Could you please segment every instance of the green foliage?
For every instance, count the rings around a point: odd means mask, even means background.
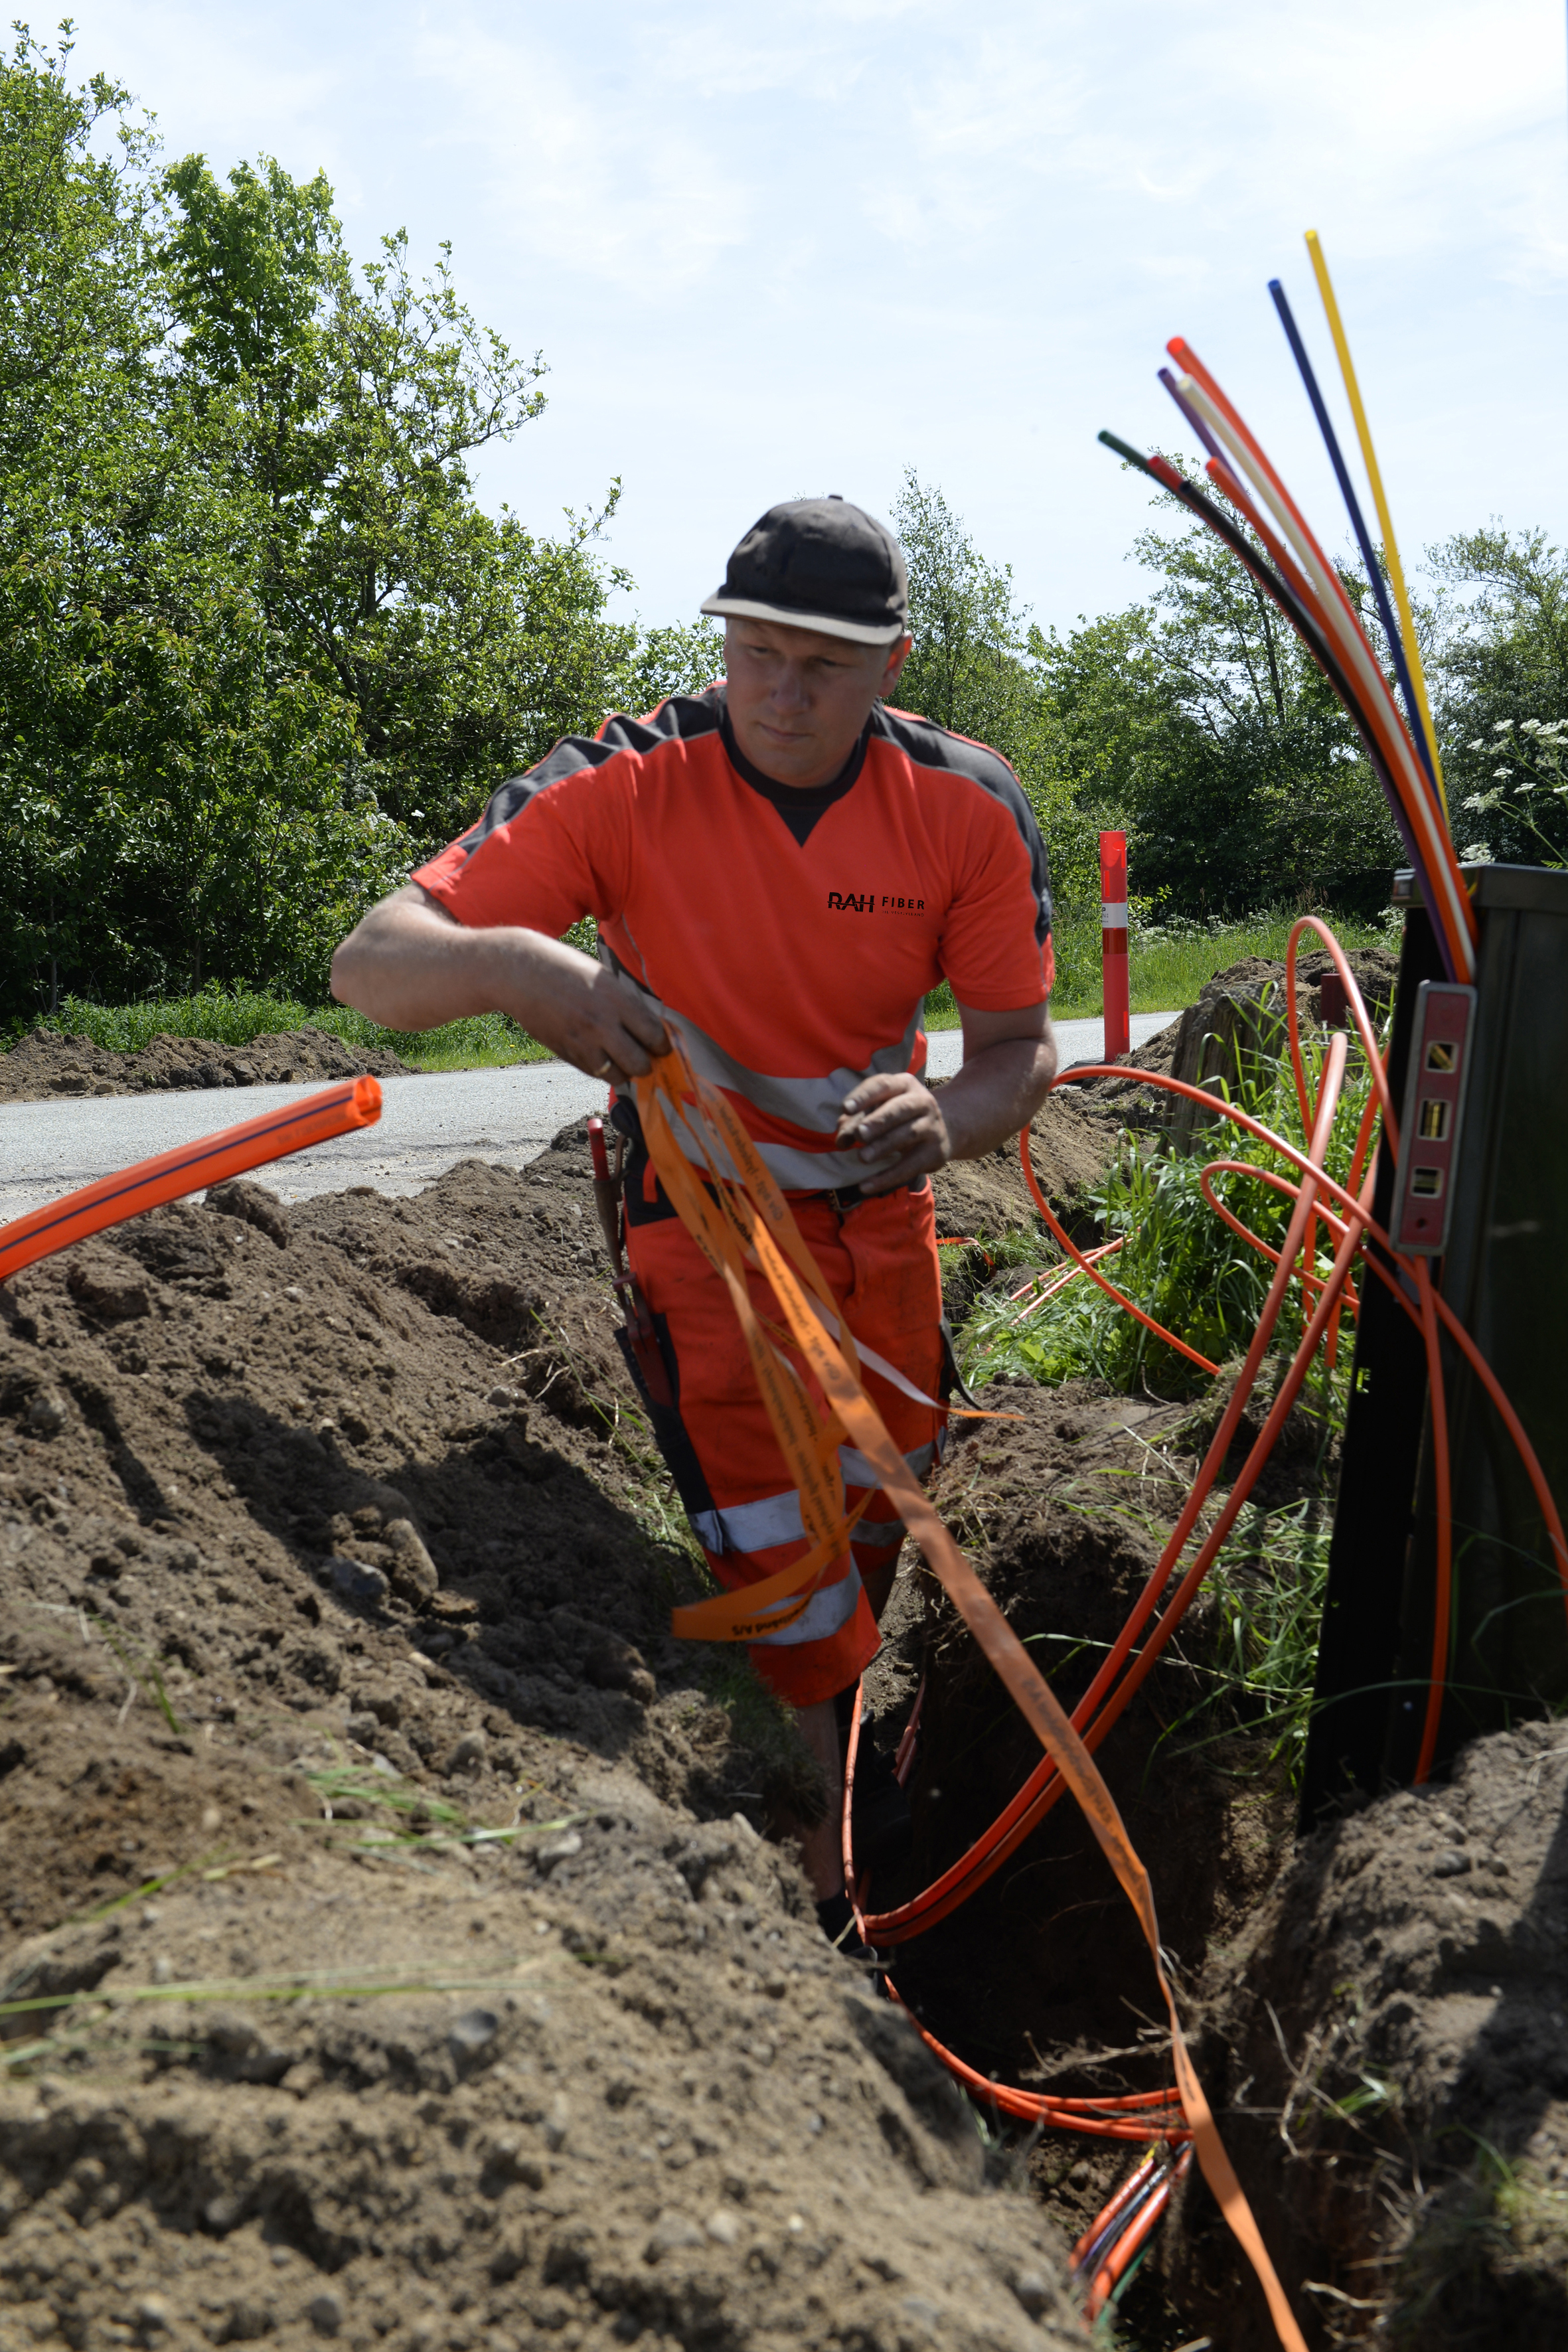
[[[247,1045],[258,1037],[310,1026],[339,1037],[353,1046],[391,1050],[414,1066],[428,1070],[498,1066],[546,1057],[546,1051],[505,1013],[468,1016],[425,1032],[405,1033],[384,1029],[353,1009],[335,1003],[311,1005],[265,992],[209,986],[196,993],[171,999],[146,999],[118,1006],[106,1006],[67,994],[56,1013],[39,1018],[37,1028],[87,1037],[93,1045],[110,1051],[139,1052],[159,1035],[200,1038],[233,1047]]]
[[[1053,764],[1057,745],[1049,708],[1044,698],[1026,614],[1016,604],[1010,568],[991,566],[981,555],[939,488],[924,487],[911,467],[891,517],[909,566],[912,647],[897,688],[897,705],[994,748],[1012,763],[1030,800],[1047,846],[1055,899],[1061,907],[1079,908],[1098,899],[1098,848],[1095,822],[1081,810]]]
[[[1264,908],[1238,921],[1173,917],[1163,922],[1150,922],[1134,901],[1129,932],[1129,990],[1131,1013],[1176,1012],[1194,1003],[1214,974],[1249,957],[1283,962],[1290,929],[1299,917],[1292,908]],[[1069,908],[1057,917],[1052,929],[1058,972],[1050,1007],[1055,1019],[1069,1020],[1100,1015],[1102,1009],[1102,935],[1098,905],[1090,911]],[[1397,946],[1402,916],[1391,908],[1384,919],[1363,922],[1342,916],[1335,919],[1336,934],[1348,950],[1374,946]],[[956,1027],[960,1017],[949,986],[945,983],[927,1000],[927,1028]]]
[[[447,253],[420,279],[399,233],[357,272],[346,253],[325,178],[296,183],[274,160],[237,166],[221,184],[199,155],[159,172],[152,137],[112,83],[70,84],[68,46],[48,54],[23,30],[0,70],[0,1017],[16,1018],[71,994],[104,1001],[246,984],[321,1002],[331,947],[364,908],[476,815],[490,790],[571,732],[715,675],[717,634],[705,626],[647,632],[605,618],[610,591],[629,584],[592,545],[619,493],[552,539],[478,506],[468,469],[474,452],[513,435],[543,406],[542,360],[516,358],[458,299]]]
[[[1173,918],[1159,923],[1139,920],[1134,908],[1129,944],[1130,995],[1134,1013],[1192,1005],[1215,974],[1249,957],[1278,962],[1285,961],[1289,933],[1299,917],[1294,907],[1265,908],[1237,922]],[[1347,951],[1375,946],[1398,949],[1404,916],[1391,908],[1383,917],[1368,922],[1336,915],[1335,933]],[[1100,1005],[1100,938],[1097,927],[1091,943],[1094,961],[1092,1010]]]
[[[1376,904],[1401,851],[1379,787],[1326,681],[1236,560],[1197,523],[1173,536],[1145,530],[1132,553],[1159,580],[1151,602],[1085,622],[1065,636],[1034,628],[1016,599],[1010,570],[985,561],[941,493],[910,472],[892,517],[909,561],[914,646],[899,688],[899,702],[1003,751],[1023,780],[1047,842],[1058,902],[1068,916],[1098,903],[1098,832],[1125,828],[1135,882],[1143,894],[1176,916],[1233,919],[1263,902]],[[1364,603],[1363,583],[1347,572],[1347,593]]]
[[[1216,1123],[1212,1154],[1145,1153],[1131,1139],[1085,1203],[1104,1238],[1122,1244],[1102,1269],[1144,1312],[1217,1364],[1242,1353],[1250,1341],[1274,1270],[1270,1262],[1233,1234],[1205,1200],[1200,1181],[1210,1155],[1288,1173],[1272,1149],[1226,1121]],[[1167,1394],[1184,1394],[1205,1377],[1080,1274],[1040,1305],[1007,1297],[1017,1284],[1004,1277],[977,1307],[964,1332],[963,1371],[972,1387],[1005,1370],[1055,1383],[1080,1375],[1104,1380],[1123,1390],[1142,1385]],[[1305,1132],[1288,1060],[1267,1054],[1250,1056],[1224,1092],[1239,1108],[1300,1149]],[[1215,1192],[1245,1225],[1276,1251],[1283,1240],[1292,1204],[1272,1187],[1243,1174],[1214,1178]],[[1323,1164],[1343,1182],[1371,1080],[1359,1057],[1346,1076]],[[1290,1348],[1302,1328],[1301,1288],[1290,1286],[1276,1328],[1278,1346]],[[1310,1093],[1316,1097],[1328,1046],[1326,1032],[1304,1041]],[[1040,1253],[1040,1287],[1049,1286],[1071,1263],[1052,1248]],[[1325,1274],[1332,1255],[1320,1228],[1315,1271]]]
[[[1315,1680],[1318,1646],[1332,1528],[1317,1498],[1310,1498],[1271,1512],[1247,1504],[1205,1579],[1213,1628],[1210,1663],[1197,1670],[1210,1687],[1169,1735],[1178,1755],[1227,1736],[1238,1725],[1261,1734],[1268,1742],[1268,1764],[1298,1788],[1303,1772]]]
[[[1273,899],[1321,905],[1385,895],[1385,877],[1402,853],[1381,792],[1352,729],[1318,668],[1238,562],[1195,521],[1173,536],[1148,530],[1134,541],[1134,557],[1159,580],[1152,602],[1084,625],[1065,638],[1036,636],[1034,649],[1059,730],[1059,764],[1081,804],[1121,811],[1135,885],[1170,909],[1187,914],[1230,914]],[[1347,591],[1359,601],[1364,584],[1345,574]]]
[[[1490,742],[1478,741],[1465,747],[1496,761],[1489,785],[1465,795],[1462,811],[1510,840],[1516,857],[1521,845],[1534,855],[1526,861],[1561,868],[1568,838],[1568,815],[1562,804],[1568,800],[1568,719],[1547,722],[1527,718],[1516,729],[1510,719],[1497,720]],[[1489,861],[1494,855],[1489,843],[1478,841],[1462,845],[1462,856]]]
[[[1563,726],[1568,720],[1568,552],[1552,546],[1542,530],[1510,532],[1497,527],[1452,539],[1428,557],[1446,595],[1436,622],[1436,718],[1449,796],[1461,848],[1510,862],[1560,865],[1568,860],[1568,805],[1561,759]]]

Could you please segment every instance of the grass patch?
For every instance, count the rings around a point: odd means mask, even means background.
[[[383,1028],[354,1010],[339,1004],[315,1005],[265,991],[210,989],[186,996],[148,999],[120,1006],[102,1006],[68,995],[56,1014],[39,1018],[35,1028],[67,1035],[84,1035],[101,1049],[137,1053],[161,1034],[200,1039],[234,1047],[245,1046],[259,1036],[312,1026],[359,1048],[392,1050],[412,1067],[431,1071],[496,1066],[550,1058],[548,1052],[506,1014],[495,1013],[468,1017],[426,1032],[405,1033]]]
[[[1130,1010],[1136,1013],[1181,1010],[1194,1003],[1212,975],[1250,956],[1283,963],[1290,929],[1300,918],[1299,910],[1267,909],[1237,920],[1200,922],[1178,919],[1165,924],[1135,924],[1129,936]],[[1050,1010],[1057,1020],[1099,1017],[1102,1012],[1101,932],[1098,913],[1059,910],[1052,931],[1058,972]],[[1336,935],[1347,951],[1375,946],[1398,946],[1398,931],[1384,922],[1336,915],[1332,919]],[[951,988],[946,983],[927,999],[927,1031],[956,1027],[960,1021]]]
[[[1211,1660],[1195,1667],[1213,1687],[1166,1735],[1179,1757],[1228,1738],[1237,1726],[1267,1740],[1268,1770],[1281,1774],[1293,1790],[1301,1785],[1315,1682],[1317,1654],[1332,1528],[1312,1497],[1273,1512],[1245,1505],[1231,1537],[1221,1549],[1205,1580],[1215,1615]]]

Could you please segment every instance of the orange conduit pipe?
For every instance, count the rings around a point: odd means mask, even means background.
[[[1396,1131],[1384,1069],[1360,993],[1339,944],[1318,919],[1307,918],[1293,929],[1288,952],[1289,1032],[1299,1100],[1306,1112],[1310,1104],[1295,1011],[1294,968],[1299,938],[1309,928],[1322,936],[1342,975],[1373,1082],[1348,1170],[1358,1196],[1329,1176],[1322,1162],[1342,1079],[1347,1045],[1342,1034],[1331,1041],[1307,1151],[1302,1152],[1233,1106],[1159,1073],[1137,1073],[1141,1081],[1193,1098],[1266,1141],[1299,1171],[1298,1184],[1249,1162],[1217,1161],[1204,1171],[1205,1195],[1240,1234],[1275,1263],[1276,1275],[1255,1341],[1222,1423],[1174,1535],[1110,1656],[1072,1718],[1090,1751],[1099,1745],[1166,1645],[1268,1455],[1319,1345],[1332,1342],[1342,1298],[1349,1294],[1351,1267],[1369,1236],[1394,1261],[1394,1274],[1372,1255],[1365,1261],[1423,1330],[1432,1386],[1439,1531],[1431,1679],[1417,1780],[1429,1773],[1443,1702],[1451,1602],[1451,1517],[1444,1384],[1437,1330],[1439,1321],[1476,1370],[1518,1450],[1546,1523],[1568,1604],[1568,1548],[1556,1506],[1519,1417],[1454,1312],[1433,1290],[1426,1260],[1405,1261],[1370,1213],[1371,1175],[1364,1172],[1377,1110],[1395,1149]],[[1271,1411],[1222,1512],[1136,1661],[1098,1716],[1094,1713],[1157,1603],[1215,1476],[1253,1385],[1286,1284],[1294,1275],[1318,1294],[1308,1324]],[[1062,1792],[1047,1757],[987,1832],[930,1888],[891,1914],[865,1913],[864,1888],[854,1889],[867,1941],[897,1944],[948,1915],[1015,1850]],[[1105,2100],[1064,2100],[996,2084],[966,2065],[916,2023],[924,2042],[974,2095],[1023,2119],[1116,2137],[1170,2137],[1173,2091]],[[1297,1206],[1284,1248],[1277,1253],[1215,1200],[1206,1178],[1222,1168],[1254,1176],[1295,1197]],[[1320,1221],[1339,1244],[1328,1277],[1307,1273],[1302,1244],[1313,1221]],[[1074,1263],[1047,1296],[1092,1265],[1062,1236]],[[1026,1136],[1019,1139],[1026,1172],[1041,1208]],[[1124,1066],[1102,1066],[1073,1076],[1130,1076]],[[847,1864],[852,1769],[845,1790]],[[1345,1214],[1338,1215],[1319,1199],[1320,1192],[1331,1196]],[[899,1760],[907,1770],[908,1733]],[[850,1744],[858,1746],[858,1708]]]
[[[1173,2187],[1190,2168],[1192,2151],[1189,2144],[1183,2146],[1175,2158],[1147,2189],[1140,2185],[1141,2193],[1115,2216],[1122,2226],[1109,2232],[1109,2245],[1101,2216],[1095,2265],[1086,2283],[1086,2311],[1091,2321],[1106,2306],[1163,2217]],[[1075,2273],[1083,2281],[1086,2264]]]
[[[376,1122],[382,1112],[382,1091],[377,1080],[368,1075],[131,1166],[0,1227],[0,1280],[92,1234],[162,1205],[275,1160]]]
[[[1161,1597],[1228,1452],[1273,1332],[1306,1222],[1310,1201],[1299,1200],[1283,1253],[1240,1375],[1184,1510],[1121,1635],[1071,1717],[1073,1727],[1084,1735]],[[949,1871],[909,1903],[868,1921],[868,1939],[882,1945],[904,1941],[946,1916],[994,1873],[1038,1822],[1061,1792],[1047,1757],[989,1831]],[[1314,1147],[1331,1127],[1347,1045],[1342,1034],[1331,1043],[1321,1105],[1311,1139]],[[1282,1148],[1307,1171],[1313,1164],[1233,1106],[1221,1103],[1215,1107]],[[1140,1078],[1215,1107],[1215,1098],[1180,1081],[1140,1072]],[[1263,1465],[1260,1458],[1232,1488],[1233,1518]],[[1049,1213],[1028,1161],[1024,1138],[1025,1169],[1037,1201]],[[1065,1246],[1076,1261],[1082,1256],[1064,1234]],[[1205,1568],[1212,1549],[1199,1556]]]
[[[1178,1524],[1120,1637],[1071,1718],[1092,1751],[1104,1738],[1169,1641],[1258,1477],[1304,1379],[1309,1364],[1337,1310],[1352,1265],[1367,1234],[1394,1256],[1391,1237],[1371,1216],[1369,1203],[1357,1201],[1311,1159],[1238,1108],[1160,1073],[1141,1073],[1140,1081],[1202,1102],[1275,1148],[1349,1212],[1339,1255],[1263,1430],[1230,1492],[1229,1499],[1138,1661],[1100,1715],[1096,1714],[1160,1599],[1211,1489],[1247,1402],[1294,1260],[1296,1237],[1304,1220],[1301,1198],[1247,1361]],[[867,1938],[879,1946],[904,1942],[946,1916],[994,1874],[1052,1808],[1063,1791],[1047,1758],[981,1838],[927,1889],[889,1913],[866,1916]],[[1436,1313],[1477,1370],[1518,1449],[1543,1516],[1568,1602],[1568,1544],[1544,1475],[1521,1424],[1476,1347],[1441,1297],[1433,1294]],[[1366,1261],[1399,1297],[1399,1286],[1373,1256]],[[1127,1076],[1124,1066],[1103,1066],[1089,1074]],[[1343,1036],[1331,1043],[1342,1063]]]
[[[1145,2142],[1152,2133],[1186,2138],[1188,2130],[1179,2097],[1174,2089],[1106,2097],[1053,2096],[1002,2084],[971,2068],[930,2034],[908,2009],[889,1979],[885,1980],[889,1997],[904,2012],[921,2039],[948,2069],[978,2098],[1020,2120]],[[864,1691],[863,1678],[857,1687],[851,1716],[844,1772],[844,1801],[841,1818],[842,1855],[847,1886],[856,1889],[851,1821]]]

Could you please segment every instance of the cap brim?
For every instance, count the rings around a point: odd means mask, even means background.
[[[868,645],[891,645],[908,633],[905,622],[869,624],[855,622],[834,614],[803,611],[726,595],[721,591],[703,602],[700,608],[703,614],[716,616],[757,619]]]

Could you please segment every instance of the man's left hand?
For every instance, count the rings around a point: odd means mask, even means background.
[[[864,1171],[859,1180],[860,1189],[868,1195],[890,1192],[945,1165],[953,1155],[953,1145],[942,1107],[931,1090],[910,1073],[879,1075],[863,1081],[844,1102],[836,1140],[856,1150]]]

